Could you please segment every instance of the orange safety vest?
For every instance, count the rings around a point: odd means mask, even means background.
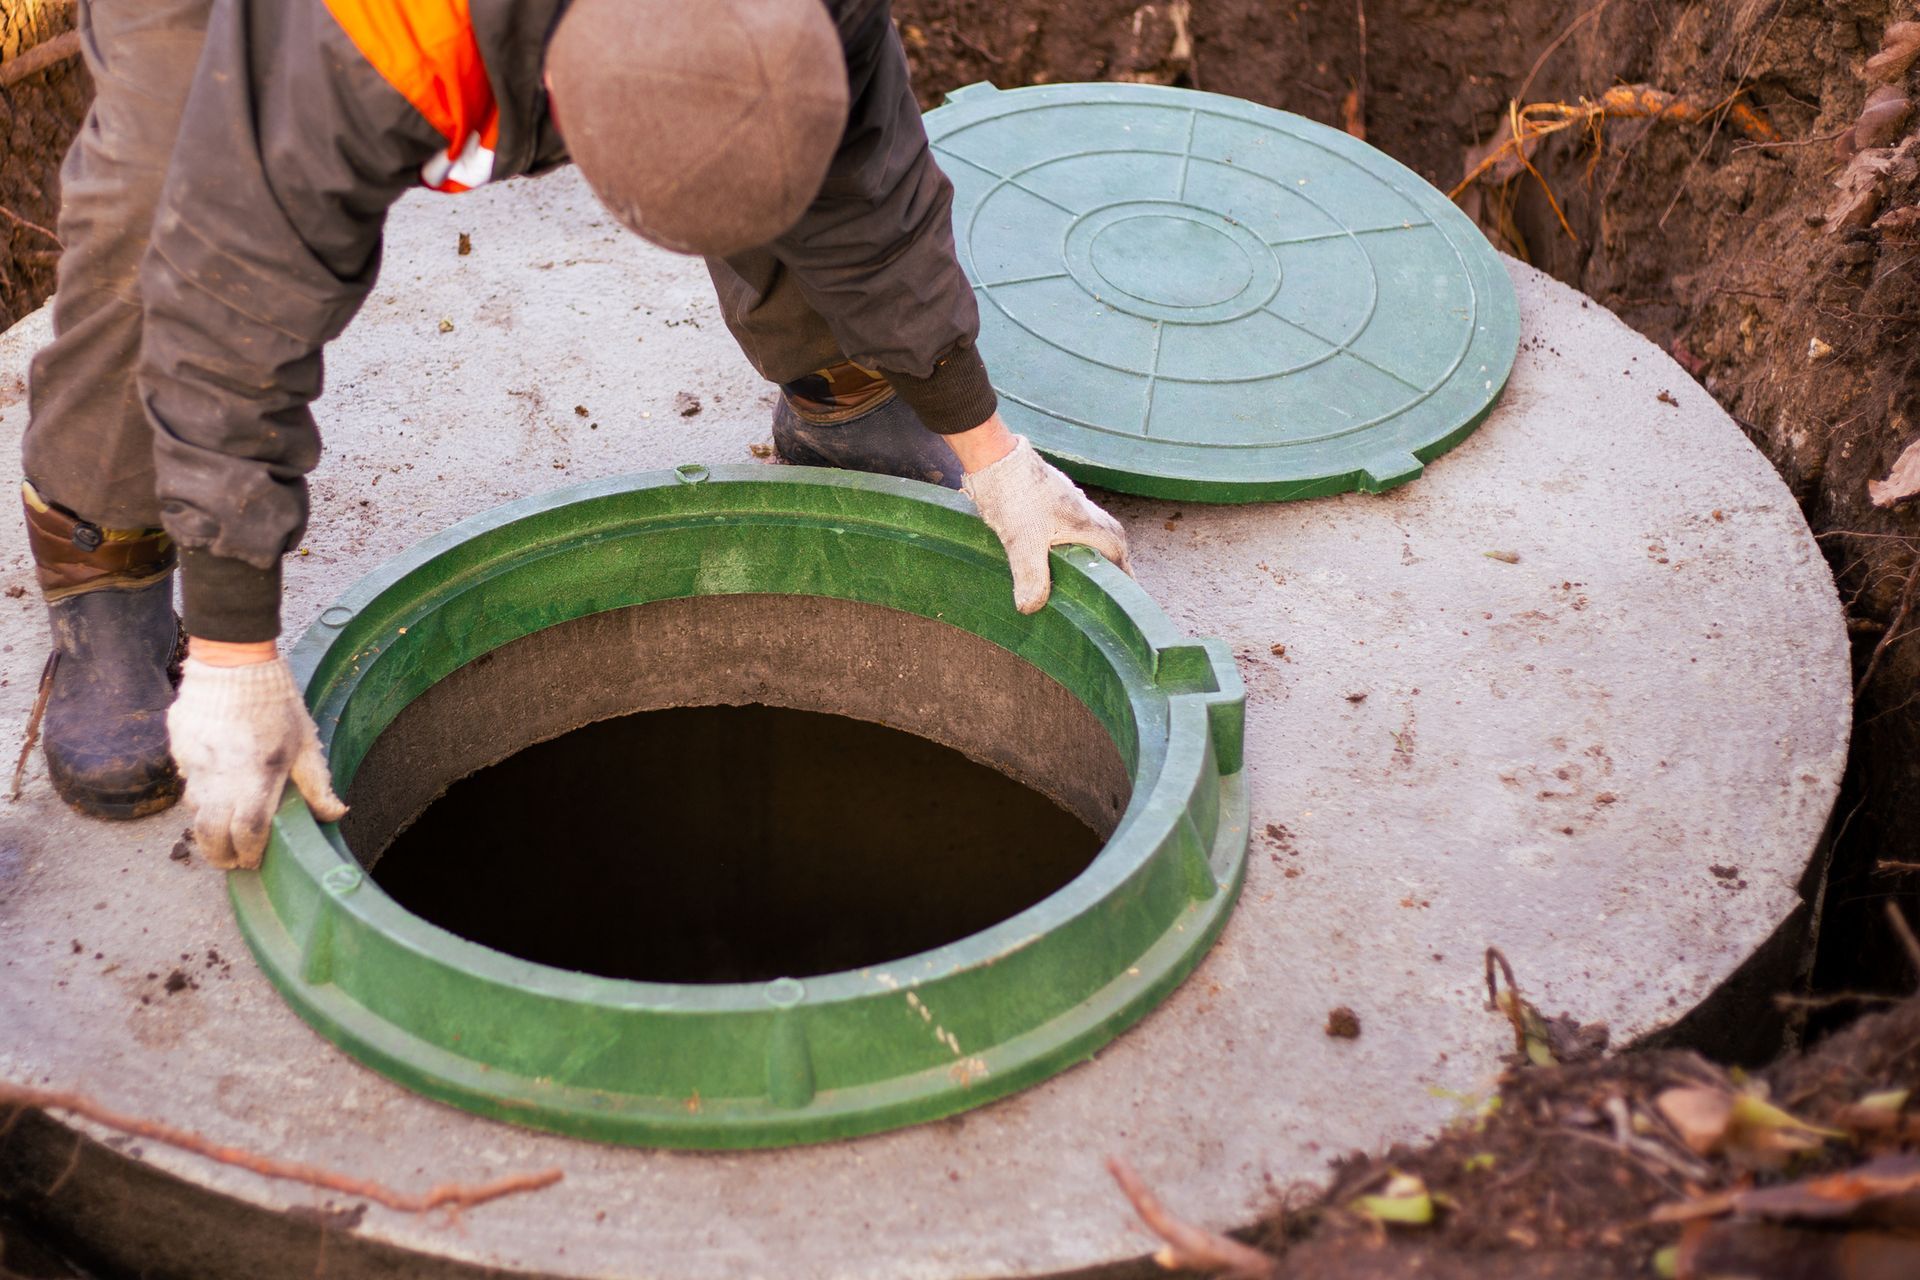
[[[421,181],[432,189],[451,193],[469,190],[491,180],[499,127],[499,110],[473,30],[467,0],[326,0],[326,7],[366,60],[447,140],[447,147],[422,166]]]

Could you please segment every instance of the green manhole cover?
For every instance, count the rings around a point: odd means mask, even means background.
[[[1131,579],[1086,548],[1055,550],[1051,603],[1030,618],[1014,611],[1005,554],[963,497],[924,484],[820,468],[694,467],[577,487],[509,505],[441,534],[369,577],[321,616],[291,657],[329,751],[337,787],[355,804],[345,826],[320,826],[293,790],[280,809],[263,869],[229,879],[240,927],[269,977],[304,1019],[360,1060],[429,1095],[505,1120],[616,1142],[693,1147],[764,1147],[848,1136],[943,1116],[1008,1094],[1086,1059],[1165,996],[1199,961],[1227,919],[1244,875],[1248,815],[1241,763],[1243,691],[1222,642],[1184,636]],[[1105,845],[1076,879],[1012,916],[942,947],[856,969],[751,982],[671,983],[600,977],[519,959],[449,932],[402,908],[362,866],[349,832],[403,822],[446,778],[588,721],[559,706],[574,698],[625,698],[623,680],[656,681],[679,652],[687,681],[738,678],[733,700],[757,701],[781,672],[845,664],[822,688],[873,708],[919,695],[929,715],[954,726],[997,697],[1006,721],[977,720],[982,759],[1045,741],[1062,705],[1086,728],[1060,767],[1068,792],[1098,759],[1110,759],[1114,785],[1090,802],[1107,812]],[[999,682],[933,697],[911,663],[955,644],[1028,681],[1042,696],[1013,698]],[[521,670],[516,655],[579,627],[600,638],[578,658]],[[402,753],[387,749],[417,709],[453,705],[467,710]],[[782,653],[779,628],[741,642],[754,607],[824,632]],[[708,629],[675,650],[657,620],[706,609]],[[674,804],[632,778],[634,825],[646,824],[649,805]],[[835,639],[845,618],[878,619],[866,646]],[[609,842],[607,857],[642,857],[642,843]],[[513,673],[485,700],[474,695],[501,668]],[[704,696],[675,685],[668,696],[696,706]],[[697,842],[667,856],[711,860]],[[530,848],[527,874],[539,875],[542,850]],[[909,841],[898,859],[928,857]]]
[[[1351,136],[1286,113],[1216,95],[1144,85],[1062,85],[1003,91],[982,83],[958,91],[925,119],[935,153],[955,185],[954,234],[981,303],[981,343],[1009,422],[1075,477],[1120,491],[1201,501],[1280,500],[1386,488],[1408,481],[1482,420],[1503,388],[1517,348],[1518,316],[1511,284],[1497,256],[1471,221],[1416,174]]]

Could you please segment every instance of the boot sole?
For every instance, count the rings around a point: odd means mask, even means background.
[[[65,777],[50,767],[49,774],[55,792],[64,803],[85,817],[117,821],[129,821],[150,816],[172,807],[180,798],[183,786],[176,776],[132,791],[102,792]]]

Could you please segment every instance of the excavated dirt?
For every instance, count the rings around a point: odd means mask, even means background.
[[[1904,1236],[1889,1257],[1871,1261],[1867,1214],[1835,1211],[1828,1221],[1784,1224],[1708,1218],[1691,1227],[1651,1221],[1659,1207],[1757,1183],[1762,1186],[1852,1169],[1864,1159],[1910,1152],[1913,1143],[1862,1131],[1845,1108],[1878,1091],[1920,1088],[1920,999],[1864,1019],[1804,1056],[1791,1056],[1755,1079],[1734,1078],[1692,1052],[1660,1051],[1510,1070],[1496,1098],[1460,1098],[1460,1118],[1436,1143],[1337,1161],[1331,1189],[1284,1206],[1257,1236],[1289,1280],[1368,1280],[1418,1276],[1432,1280],[1639,1280],[1656,1274],[1655,1254],[1684,1243],[1694,1275],[1744,1276],[1756,1280],[1875,1280],[1915,1274],[1920,1245]],[[1769,1169],[1757,1150],[1736,1140],[1700,1159],[1666,1120],[1656,1100],[1677,1087],[1764,1097],[1794,1117],[1825,1129],[1785,1168]],[[1434,1220],[1426,1225],[1385,1225],[1360,1204],[1361,1197],[1384,1194],[1396,1174],[1418,1178],[1436,1204]]]

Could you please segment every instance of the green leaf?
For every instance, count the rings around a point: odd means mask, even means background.
[[[1435,1220],[1435,1202],[1421,1179],[1413,1175],[1395,1174],[1380,1194],[1359,1197],[1353,1204],[1356,1210],[1382,1223],[1405,1226],[1427,1226]]]

